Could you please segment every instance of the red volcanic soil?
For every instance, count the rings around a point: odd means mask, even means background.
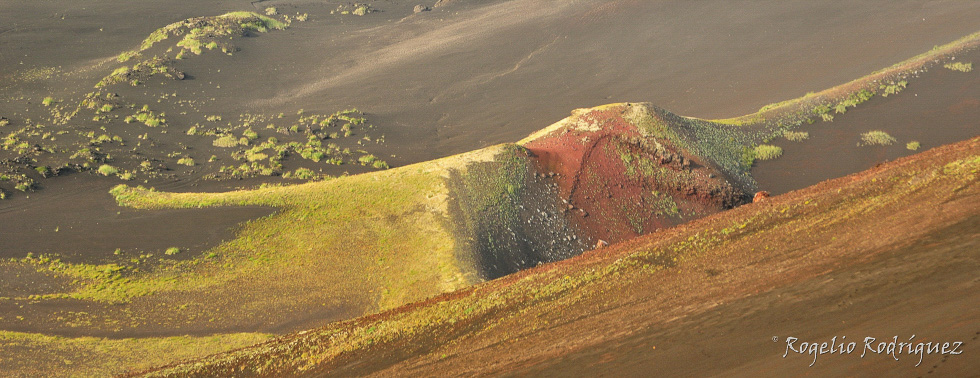
[[[980,216],[976,216],[934,231],[911,245],[885,251],[878,258],[843,266],[832,272],[767,292],[719,305],[700,315],[646,328],[631,336],[576,350],[560,357],[516,367],[517,374],[531,376],[600,376],[613,371],[616,375],[699,376],[719,375],[753,377],[762,375],[859,376],[875,375],[886,376],[974,376],[980,366],[967,354],[975,351],[980,337],[980,312],[975,308],[980,296],[975,283],[980,247]],[[920,364],[919,354],[898,353],[896,361],[892,356],[870,352],[862,359],[865,337],[875,337],[874,346],[881,342],[907,342],[911,339],[915,343],[962,342],[960,355],[924,354]],[[816,356],[787,350],[786,337],[797,337],[794,347],[798,350],[803,343],[858,343],[853,353],[827,353]]]
[[[188,77],[143,91],[134,86],[121,91],[142,92],[146,103],[171,107],[172,136],[180,135],[194,123],[181,107],[233,121],[248,113],[330,113],[353,106],[365,112],[386,144],[373,153],[397,166],[518,139],[577,107],[643,99],[692,117],[727,117],[749,113],[765,104],[836,85],[976,31],[980,3],[872,0],[846,3],[774,0],[753,1],[521,0],[455,1],[426,13],[412,14],[414,3],[364,0],[382,11],[362,16],[332,14],[338,3],[318,1],[57,1],[0,3],[0,116],[14,120],[3,136],[56,108],[39,106],[41,98],[77,99],[117,65],[115,56],[135,47],[155,29],[183,19],[275,6],[284,14],[309,13],[309,21],[294,23],[289,29],[238,40],[243,50],[232,55],[208,54],[183,61]],[[719,212],[749,199],[724,183],[716,166],[672,141],[642,136],[611,108],[582,115],[600,131],[573,130],[529,143],[543,174],[555,173],[571,219],[595,246],[599,240],[622,242],[565,263],[552,264],[399,310],[409,311],[538,278],[547,283],[561,283],[562,274],[606,265],[632,251],[674,247],[677,240],[692,240],[705,225],[721,229],[762,216],[721,251],[675,269],[670,261],[651,258],[657,274],[559,292],[573,299],[527,313],[506,311],[533,308],[533,300],[438,328],[327,361],[321,371],[344,373],[458,374],[515,371],[585,373],[615,367],[639,374],[654,370],[690,374],[691,361],[728,351],[690,343],[750,346],[746,359],[712,360],[719,367],[741,367],[749,375],[776,366],[768,357],[768,337],[808,329],[823,336],[839,329],[836,323],[867,315],[897,329],[954,329],[935,337],[958,337],[976,322],[976,225],[964,218],[977,215],[977,185],[929,187],[878,203],[861,202],[863,198],[878,199],[883,178],[908,177],[978,150],[976,139],[864,173],[665,230],[688,219]],[[21,257],[35,247],[73,261],[100,261],[117,249],[152,252],[175,245],[199,252],[230,236],[236,223],[269,213],[269,209],[143,212],[116,209],[105,190],[119,179],[85,176],[97,184],[76,186],[45,180],[49,193],[23,194],[0,202],[0,257]],[[927,148],[976,135],[978,77],[940,71],[944,86],[915,81],[900,97],[872,100],[817,130],[801,149],[788,148],[781,159],[758,163],[759,187],[779,194],[906,155],[904,141],[917,139]],[[840,154],[837,148],[875,122],[902,123],[895,147]],[[798,313],[826,313],[854,302],[846,286],[826,285],[827,280],[861,285],[864,305],[845,315],[794,317]],[[166,181],[183,190],[200,189],[197,168],[179,165]],[[170,154],[204,151],[215,146],[204,140],[200,145],[165,145],[155,151]],[[902,107],[903,102],[927,92],[952,101]],[[0,289],[37,285],[6,275]],[[902,311],[918,315],[929,324],[888,317]],[[41,317],[29,316],[20,331],[38,331]],[[671,337],[662,337],[681,318],[693,322]],[[883,298],[914,301],[914,308],[889,307]],[[122,312],[112,305],[84,309],[65,306],[66,310]],[[398,311],[339,325],[361,324],[398,315]],[[956,119],[956,129],[936,127],[939,119]],[[893,264],[867,262],[890,252]],[[650,358],[651,344],[672,352]],[[697,319],[720,302],[732,305]],[[798,297],[809,300],[806,306],[785,305]],[[560,361],[567,371],[556,370],[545,361]],[[214,330],[239,330],[215,321]],[[135,144],[135,130],[119,133]],[[334,316],[312,313],[300,321]],[[945,234],[968,235],[974,239],[944,238]],[[811,209],[797,204],[818,197]],[[627,240],[660,229],[653,237]],[[895,282],[918,287],[904,292]],[[722,334],[720,338],[698,338],[704,333]],[[159,181],[142,183],[166,190]],[[168,326],[144,323],[146,330]],[[412,356],[416,343],[426,349]]]
[[[571,108],[619,101],[648,100],[685,116],[720,117],[749,113],[764,104],[835,85],[973,32],[980,6],[972,2],[864,1],[842,9],[834,3],[772,0],[744,3],[721,1],[561,1],[555,0],[455,1],[426,13],[412,14],[413,3],[366,1],[382,11],[361,17],[331,13],[338,3],[317,1],[207,2],[184,0],[139,3],[107,0],[91,2],[52,1],[29,4],[0,1],[0,116],[15,121],[3,135],[22,125],[31,108],[45,114],[51,109],[37,105],[45,96],[68,100],[91,91],[93,83],[116,67],[115,56],[135,47],[154,30],[180,20],[238,10],[263,11],[265,6],[277,6],[281,14],[309,13],[309,22],[294,22],[290,29],[236,41],[243,49],[232,56],[209,54],[181,61],[189,77],[144,91],[150,104],[187,103],[204,114],[236,119],[244,113],[291,114],[302,108],[308,112],[327,113],[354,106],[366,112],[387,144],[372,153],[397,166],[517,139],[564,115]],[[673,222],[640,220],[634,225],[609,227],[603,237],[620,238]],[[55,230],[60,212],[41,206],[18,216],[38,220],[38,228]],[[175,135],[193,125],[183,108],[167,111]],[[176,166],[174,174],[186,182],[201,181],[194,167]],[[198,160],[207,159],[206,145],[170,146],[163,152],[199,151]],[[71,253],[66,241],[61,248],[44,248],[50,252]],[[594,198],[572,197],[584,209]],[[117,246],[107,243],[93,247],[111,253]],[[597,194],[619,191],[618,182]],[[24,236],[20,245],[29,245],[32,236]],[[227,217],[223,222],[234,223],[243,218]],[[0,208],[16,205],[0,201]],[[136,137],[120,131],[125,139]]]
[[[721,213],[553,264],[549,264],[389,312],[329,326],[236,351],[165,368],[163,376],[233,374],[244,375],[472,375],[476,374],[599,375],[614,372],[630,375],[786,374],[849,375],[925,375],[933,372],[972,376],[980,366],[967,352],[980,336],[976,272],[980,266],[978,180],[980,137],[884,164],[880,167]],[[915,333],[917,342],[963,342],[961,355],[926,355],[918,368],[918,356],[902,355],[898,362],[889,355],[822,355],[811,369],[812,356],[796,354],[783,358],[786,336],[824,343],[837,335],[860,341],[867,336],[890,342],[893,336],[904,342]]]
[[[542,175],[556,175],[561,198],[568,204],[568,210],[576,225],[594,244],[600,240],[614,243],[678,224],[690,219],[718,212],[744,202],[745,194],[738,191],[721,177],[720,171],[710,162],[683,148],[669,138],[648,136],[623,116],[633,106],[647,106],[642,104],[628,104],[619,106],[595,109],[576,116],[578,124],[587,124],[586,130],[567,126],[530,142],[525,145],[535,159]]]

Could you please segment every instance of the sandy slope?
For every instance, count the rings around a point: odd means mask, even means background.
[[[700,315],[646,328],[631,336],[575,351],[566,356],[517,369],[533,376],[591,375],[609,373],[644,375],[654,373],[666,376],[721,374],[733,376],[790,375],[851,376],[873,374],[892,376],[920,376],[934,373],[946,376],[969,376],[978,366],[967,354],[976,352],[980,315],[974,305],[980,301],[977,278],[980,262],[980,216],[974,215],[950,226],[938,229],[911,245],[887,249],[877,258],[859,260],[842,266],[832,272],[747,298],[723,304]],[[914,336],[914,342],[963,342],[963,355],[925,355],[919,364],[919,355],[898,354],[896,362],[892,356],[869,354],[862,358],[865,337],[875,337],[875,348],[880,341],[891,342],[896,335],[899,342],[907,342]],[[813,364],[813,354],[786,353],[786,337],[797,337],[796,349],[804,342],[830,342],[836,335],[838,343],[858,342],[858,348],[850,354],[821,354]],[[779,337],[779,342],[771,342],[773,336]]]
[[[519,0],[444,9],[381,25],[368,24],[338,35],[335,25],[310,24],[330,38],[313,39],[300,46],[288,43],[284,35],[262,42],[267,59],[258,59],[254,70],[270,76],[256,79],[270,87],[256,92],[254,105],[269,107],[291,102],[309,108],[331,104],[356,104],[389,123],[389,140],[403,140],[421,144],[407,151],[393,147],[394,153],[407,159],[426,159],[516,139],[565,114],[568,109],[621,101],[649,101],[680,114],[704,117],[721,117],[749,113],[765,104],[841,83],[931,48],[934,44],[974,32],[980,11],[975,4],[955,3],[936,4],[916,2],[884,3],[772,2],[525,1]],[[311,67],[301,78],[272,68]],[[276,46],[290,46],[286,52]]]
[[[922,374],[939,366],[952,373],[976,371],[976,361],[967,355],[925,356],[926,365],[916,371],[907,357],[898,363],[887,358],[826,357],[811,371],[802,357],[780,359],[785,346],[771,340],[793,335],[809,341],[825,341],[836,334],[857,338],[919,335],[918,341],[961,341],[968,351],[978,334],[976,300],[978,180],[980,139],[976,138],[953,145],[941,147],[870,170],[716,215],[558,263],[550,264],[375,316],[334,324],[252,347],[153,372],[158,375],[173,376],[227,374],[233,371],[241,375],[334,374],[423,375],[513,373],[535,368],[554,373],[588,374],[621,369],[643,375],[660,371],[701,374],[727,372],[755,375],[766,372],[817,372]]]
[[[381,12],[361,17],[328,14],[341,2],[263,1],[258,7],[277,6],[282,13],[309,12],[311,21],[296,26],[289,32],[264,36],[220,73],[207,70],[191,73],[221,85],[222,90],[209,90],[206,95],[217,99],[212,107],[234,115],[246,111],[281,112],[298,108],[329,113],[352,105],[367,111],[386,133],[394,163],[416,162],[515,140],[567,114],[568,109],[622,101],[649,101],[680,114],[704,117],[723,117],[752,112],[765,104],[838,84],[975,31],[980,5],[972,2],[892,1],[831,2],[793,1],[564,1],[512,0],[508,1],[460,1],[415,16],[410,12],[414,4],[372,1]],[[25,6],[13,3],[0,4],[0,64],[4,73],[34,66],[56,66],[76,70],[135,46],[151,31],[176,20],[234,10],[257,10],[246,1],[207,2],[177,1],[138,3],[101,0],[93,2],[54,2]]]
[[[384,11],[361,17],[329,15],[338,3],[266,1],[256,7],[278,6],[282,12],[309,12],[312,21],[294,24],[290,29],[241,42],[245,48],[233,58],[208,56],[186,64],[192,79],[180,83],[206,89],[180,93],[189,98],[214,97],[204,111],[232,118],[243,112],[294,112],[298,108],[327,113],[353,105],[365,111],[387,137],[392,164],[416,162],[518,138],[566,114],[568,109],[617,101],[649,100],[679,113],[707,117],[750,113],[763,104],[837,84],[975,31],[980,6],[967,2],[863,2],[859,4],[797,1],[748,2],[546,1],[462,1],[420,15],[411,15],[411,3],[374,2]],[[437,342],[423,343],[422,357],[399,355],[397,349],[359,350],[348,372],[367,372],[387,366],[433,372],[446,368],[544,372],[603,370],[605,365],[644,373],[662,357],[645,353],[648,342],[659,344],[667,360],[687,358],[703,349],[720,356],[724,351],[679,345],[696,332],[723,326],[735,332],[699,341],[711,345],[756,337],[751,326],[774,322],[767,314],[731,321],[740,311],[768,306],[777,314],[800,312],[803,304],[778,305],[771,295],[799,295],[806,305],[827,306],[844,288],[806,275],[775,283],[789,285],[762,296],[739,299],[702,314],[716,303],[694,305],[689,326],[677,331],[642,321],[615,323],[620,319],[599,311],[594,319],[554,328],[561,331],[528,344],[539,356],[527,361],[508,347],[524,341],[523,336],[479,334],[488,349],[475,351],[455,350]],[[0,81],[24,73],[28,69],[55,66],[68,74],[5,91],[0,116],[20,112],[26,97],[34,101],[46,95],[78,96],[110,68],[96,65],[135,45],[151,31],[173,21],[231,10],[256,8],[246,2],[147,2],[92,1],[40,3],[32,7],[0,3]],[[843,279],[888,267],[915,285],[944,272],[942,286],[965,282],[975,270],[975,246],[961,239],[934,238],[924,232],[976,234],[975,222],[943,217],[922,219],[928,226],[898,243],[917,243],[938,261],[954,253],[959,265],[933,265],[933,260],[864,260],[833,274],[845,277],[832,281],[874,286],[890,278],[871,274],[849,281]],[[941,325],[975,322],[976,315],[964,309],[977,298],[968,296],[956,301],[943,300],[934,286],[923,286],[909,295],[922,301],[915,319],[891,318],[879,328],[883,333],[895,328],[936,329]],[[125,221],[105,196],[66,207],[54,202],[23,207],[24,201],[0,210],[9,223],[24,217],[46,221],[68,209],[96,208],[112,221]],[[755,353],[717,362],[717,369],[737,368],[748,374],[762,370],[792,367],[760,347]],[[273,314],[272,332],[297,329],[353,314],[330,308],[297,316]],[[900,285],[870,291],[839,317],[889,315],[877,307],[883,297],[903,295]],[[569,343],[559,338],[571,330],[607,321],[630,332],[584,334]],[[229,234],[225,224],[212,230],[198,229],[193,241],[202,249]],[[561,366],[535,365],[555,355],[545,346],[557,340],[563,343]],[[815,318],[798,317],[772,332],[781,334],[803,329]],[[44,292],[48,283],[26,279],[4,284]],[[102,219],[75,237],[87,241],[105,230]],[[818,338],[836,332],[862,333],[866,328],[833,328],[814,328]],[[263,212],[211,215],[231,223]],[[20,305],[7,301],[3,314],[12,323]],[[867,113],[852,113],[857,124],[885,110],[869,108]],[[16,232],[30,244],[32,224],[18,224]],[[194,183],[177,182],[164,190],[189,190]],[[164,234],[150,246],[161,249],[172,244]],[[967,335],[955,327],[934,337]],[[598,343],[598,351],[616,351],[611,355],[597,355],[585,347]],[[239,297],[221,296],[222,303],[233,306]],[[544,314],[545,320],[562,319],[561,311]],[[953,118],[956,122],[976,112],[975,107]],[[53,193],[51,199],[89,198]],[[936,192],[970,204],[956,193]],[[962,90],[967,105],[976,91]],[[101,182],[89,186],[104,194],[105,187]],[[519,325],[507,324],[505,330],[522,332]],[[685,365],[671,365],[679,373],[688,372]],[[902,254],[882,247],[883,256]],[[624,305],[617,317],[636,309]],[[968,134],[976,127],[967,123],[961,131]],[[84,214],[72,214],[73,221],[84,221]],[[972,285],[956,286],[969,295]],[[905,109],[909,115],[928,105]],[[310,304],[320,294],[309,290]],[[466,326],[480,327],[483,317]],[[330,369],[335,359],[317,368]],[[765,337],[757,345],[772,346]],[[34,213],[13,213],[29,207]],[[840,233],[856,239],[850,229]],[[440,363],[443,353],[454,357]]]

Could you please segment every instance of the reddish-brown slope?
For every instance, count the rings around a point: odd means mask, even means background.
[[[535,158],[542,175],[556,175],[561,194],[576,225],[592,241],[602,240],[615,243],[729,208],[746,201],[747,195],[725,180],[717,164],[685,148],[679,132],[681,120],[664,120],[646,104],[617,104],[587,110],[571,117],[563,126],[524,144]],[[642,122],[644,116],[650,124]]]
[[[662,327],[677,319],[690,319],[724,303],[730,303],[865,264],[890,251],[900,250],[980,215],[980,137],[885,164],[874,169],[722,213],[558,263],[546,265],[461,291],[371,317],[337,324],[233,352],[154,372],[162,375],[185,376],[222,374],[257,375],[306,374],[368,374],[449,375],[514,371],[594,348],[615,348],[615,340],[628,340],[649,327]],[[976,311],[976,307],[952,307],[952,317],[936,320],[942,322],[966,319],[956,311]],[[872,288],[892,279],[881,275],[879,281],[863,283]],[[918,243],[926,251],[943,243]],[[882,357],[867,365],[891,363]],[[927,259],[915,264],[927,266],[938,263]],[[969,368],[971,359],[954,360]],[[916,249],[903,249],[912,258]],[[714,356],[701,356],[710,365]],[[943,295],[939,291],[918,295]],[[750,311],[768,311],[764,306]]]

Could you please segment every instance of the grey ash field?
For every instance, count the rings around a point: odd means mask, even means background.
[[[896,374],[971,374],[980,322],[976,294],[980,106],[980,5],[963,1],[567,1],[498,0],[382,1],[57,1],[0,3],[0,376],[225,375],[649,374]],[[797,334],[814,340],[837,333],[916,334],[964,341],[964,356],[928,357],[928,367],[881,360],[833,359],[811,369],[772,346],[771,335]],[[899,311],[885,297],[919,304]],[[753,204],[759,190],[774,196]],[[750,352],[728,354],[718,344]]]

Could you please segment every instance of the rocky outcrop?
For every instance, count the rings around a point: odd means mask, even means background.
[[[474,162],[450,171],[448,182],[453,227],[457,236],[457,254],[460,260],[468,262],[482,279],[492,279],[543,263],[565,259],[587,250],[629,239],[734,207],[751,201],[754,184],[732,161],[718,161],[712,157],[734,156],[737,145],[715,145],[712,136],[726,127],[677,117],[648,104],[613,104],[595,108],[577,110],[569,117],[514,145],[507,145],[490,161]]]
[[[709,147],[710,141],[686,138],[689,127],[718,127],[709,125],[694,126],[680,122],[678,118],[663,117],[663,111],[648,104],[614,104],[601,107],[576,111],[572,116],[521,142],[534,157],[537,169],[547,175],[555,174],[561,200],[573,209],[566,212],[581,236],[592,246],[601,240],[614,243],[721,211],[748,202],[751,193],[743,189],[753,187],[751,180],[737,181],[745,176],[727,171],[722,164],[697,152],[691,145],[698,144],[700,148]]]

